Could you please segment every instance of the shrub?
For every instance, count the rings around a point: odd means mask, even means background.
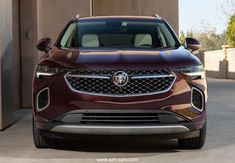
[[[228,24],[226,35],[227,35],[228,42],[231,47],[235,47],[235,14],[233,15],[232,15]]]

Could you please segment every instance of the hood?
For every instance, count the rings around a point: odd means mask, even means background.
[[[55,63],[60,65],[63,67],[67,67],[72,68],[76,67],[97,68],[119,68],[117,69],[126,68],[134,68],[132,67],[141,68],[149,68],[153,67],[158,68],[185,67],[184,66],[200,65],[202,63],[196,57],[187,50],[182,47],[177,49],[160,51],[155,50],[143,49],[127,49],[123,50],[119,49],[97,49],[87,50],[83,49],[77,50],[62,50],[55,47],[51,49],[47,56],[42,59],[41,63],[46,62]]]

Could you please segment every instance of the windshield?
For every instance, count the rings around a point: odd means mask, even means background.
[[[97,21],[91,20],[93,21],[83,21],[70,24],[64,33],[59,43],[61,48],[175,48],[179,45],[177,40],[175,36],[171,30],[164,22],[160,21],[135,21],[129,20],[125,21],[117,20],[101,20]]]

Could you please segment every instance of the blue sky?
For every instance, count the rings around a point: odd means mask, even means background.
[[[181,30],[185,32],[191,30],[203,30],[203,26],[215,27],[217,29],[216,33],[222,33],[226,28],[225,17],[222,13],[220,9],[219,9],[222,3],[223,4],[228,1],[224,0],[179,0],[179,11],[180,17],[179,15],[180,21],[180,32]]]

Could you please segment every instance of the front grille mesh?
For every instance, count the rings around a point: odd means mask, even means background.
[[[82,93],[86,93],[98,95],[115,96],[131,96],[161,93],[168,90],[172,85],[176,77],[172,75],[170,71],[166,70],[129,70],[125,71],[129,76],[129,82],[125,86],[121,87],[115,85],[112,80],[112,76],[118,71],[110,70],[79,70],[71,73],[66,76],[66,80],[70,87],[74,90]],[[71,76],[74,75],[87,75],[105,76],[110,77],[107,79],[82,77]],[[137,77],[148,76],[152,75],[165,75],[164,77],[160,77],[152,78],[154,77],[144,78],[139,78]]]

